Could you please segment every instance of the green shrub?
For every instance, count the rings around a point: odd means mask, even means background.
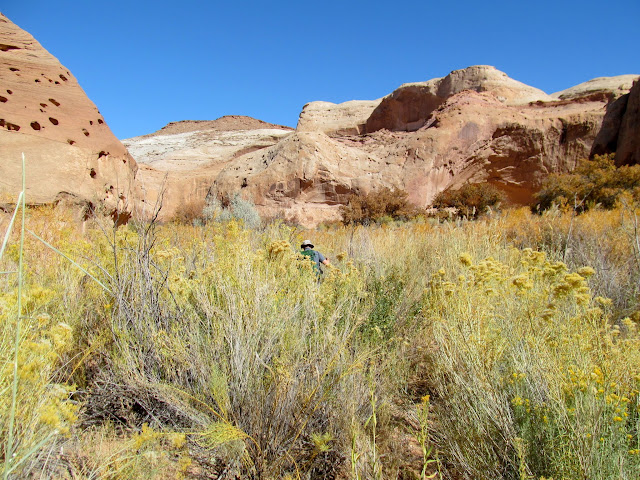
[[[428,390],[433,398],[434,413],[438,421],[435,428],[443,454],[465,473],[458,478],[491,479],[551,478],[579,479],[639,478],[640,470],[637,363],[640,358],[640,340],[635,323],[628,318],[613,326],[606,317],[610,300],[592,297],[587,278],[595,272],[587,266],[571,273],[564,263],[551,261],[543,252],[495,249],[500,261],[491,257],[475,262],[472,255],[462,252],[458,266],[453,262],[434,275],[426,292],[423,310],[426,328],[422,338],[427,339]]]
[[[26,237],[23,296],[18,294],[15,274],[0,275],[1,361],[0,408],[10,407],[14,329],[18,317],[22,320],[14,449],[21,478],[95,478],[325,478],[450,478],[638,478],[640,471],[639,415],[640,347],[637,320],[638,238],[633,223],[640,210],[591,211],[579,216],[558,210],[538,216],[523,208],[473,222],[413,222],[389,228],[343,227],[308,234],[332,262],[321,282],[297,258],[302,232],[277,222],[255,233],[234,221],[196,225],[131,223],[115,230],[93,219],[87,231],[40,208],[29,213],[28,227],[78,263],[73,264],[30,236]],[[16,272],[20,250],[13,235],[2,261],[2,272]],[[629,298],[628,312],[619,316],[610,301],[596,296],[613,294]],[[20,317],[15,304],[20,297],[25,304]]]
[[[505,200],[504,193],[491,184],[485,183],[468,183],[457,189],[449,188],[437,194],[433,202],[432,207],[439,209],[455,209],[454,215],[458,217],[476,218],[487,211],[491,207],[496,207]]]
[[[543,182],[542,188],[535,195],[537,202],[535,207],[540,211],[544,211],[555,205],[572,208],[579,212],[583,212],[594,206],[598,205],[606,209],[612,209],[625,192],[630,193],[636,200],[640,195],[640,165],[616,167],[614,161],[614,154],[601,156],[597,155],[591,160],[587,159],[580,161],[574,172],[566,174],[551,174]]]

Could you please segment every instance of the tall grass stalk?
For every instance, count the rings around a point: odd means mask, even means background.
[[[18,375],[18,365],[19,349],[21,336],[22,302],[23,268],[24,237],[25,233],[25,202],[26,180],[25,157],[22,152],[22,190],[19,198],[22,203],[16,205],[16,209],[21,208],[21,225],[18,270],[18,288],[17,311],[14,344],[13,375],[11,401],[11,406],[9,414],[9,422],[6,447],[3,477],[6,480],[12,468],[10,468],[14,458],[14,428],[19,378]],[[3,253],[6,242],[6,235],[3,244]],[[10,225],[12,226],[14,216]]]
[[[70,257],[30,230],[27,230],[28,233],[41,242],[46,246],[59,255],[63,257],[80,270],[86,275],[96,282],[106,293],[112,294],[111,290],[101,281],[97,277],[92,274],[86,269],[79,264]]]
[[[22,200],[24,195],[24,191],[21,191],[16,202],[16,207],[13,213],[12,217],[6,230],[2,245],[0,249],[0,260],[2,259],[11,234],[16,217],[18,213],[21,209],[19,208],[22,203]]]

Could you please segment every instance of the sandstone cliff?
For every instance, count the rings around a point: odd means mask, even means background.
[[[432,112],[448,98],[462,91],[469,90],[480,92],[491,92],[498,101],[507,105],[516,105],[541,100],[550,100],[549,96],[542,91],[513,80],[493,67],[481,65],[454,71],[445,77],[433,79],[426,82],[404,84],[382,100],[378,107],[374,110],[365,125],[365,131],[370,133],[381,129],[415,131],[424,125]]]
[[[626,107],[621,120],[619,133],[616,148],[616,162],[621,165],[625,165],[640,164],[640,80],[636,81],[628,95]]]
[[[143,203],[147,212],[158,202],[161,192],[163,205],[160,216],[163,219],[171,218],[180,206],[192,202],[203,202],[209,189],[222,169],[235,158],[277,144],[281,139],[290,135],[293,129],[244,116],[226,116],[212,121],[190,121],[172,122],[158,131],[148,135],[127,139],[122,141],[139,163],[137,183],[142,192]]]
[[[603,94],[611,99],[615,99],[628,93],[633,83],[639,77],[636,75],[622,75],[613,77],[601,77],[590,80],[569,88],[565,90],[551,94],[551,97],[562,100],[574,99],[590,95],[599,94]]]
[[[125,209],[135,202],[134,183],[136,163],[119,140],[113,135],[96,106],[89,100],[73,75],[29,34],[0,14],[0,173],[3,180],[0,184],[0,201],[13,202],[21,188],[21,153],[26,156],[27,198],[28,203],[50,203],[65,199],[85,205],[103,203],[110,209],[118,208]]]
[[[616,153],[616,165],[631,165],[640,163],[640,79],[634,83],[629,92],[612,99],[607,106],[601,128],[592,146],[591,155]],[[621,93],[626,92],[623,88]]]
[[[450,187],[455,188],[468,181],[476,182],[487,181],[501,188],[512,202],[527,204],[547,173],[570,171],[579,159],[588,157],[602,126],[607,108],[627,94],[632,76],[599,79],[551,96],[514,80],[492,67],[478,66],[453,72],[446,77],[421,83],[405,84],[377,103],[329,105],[306,105],[302,112],[297,132],[271,147],[235,158],[220,172],[210,192],[212,196],[229,196],[239,192],[255,201],[263,213],[272,214],[280,212],[310,226],[322,220],[338,218],[339,204],[344,203],[349,194],[367,192],[383,186],[401,188],[407,191],[412,202],[420,207],[427,207],[438,192]],[[363,124],[364,105],[372,111]],[[345,118],[339,119],[340,112],[345,112]]]
[[[380,103],[381,99],[369,101],[353,100],[339,104],[317,101],[306,104],[300,114],[297,126],[297,131],[321,131],[325,133],[348,134],[359,134],[364,133],[367,120]]]

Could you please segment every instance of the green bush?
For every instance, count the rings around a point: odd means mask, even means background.
[[[492,185],[487,183],[478,184],[476,183],[468,183],[455,190],[450,188],[443,191],[436,195],[432,207],[439,209],[455,209],[455,216],[471,218],[476,218],[481,214],[486,212],[488,208],[497,206],[505,200],[505,196],[499,189]]]
[[[598,205],[606,209],[612,209],[625,192],[630,193],[636,200],[640,195],[640,165],[616,167],[614,161],[614,154],[601,156],[597,155],[591,160],[585,159],[580,161],[574,172],[566,174],[551,174],[544,181],[541,189],[535,196],[537,203],[535,207],[539,211],[544,211],[555,205],[572,208],[579,212],[583,212],[594,206]]]

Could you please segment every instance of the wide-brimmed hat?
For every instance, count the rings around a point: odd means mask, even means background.
[[[314,248],[314,246],[310,240],[304,240],[301,245],[301,248],[305,248],[303,247],[309,246],[310,248]]]

